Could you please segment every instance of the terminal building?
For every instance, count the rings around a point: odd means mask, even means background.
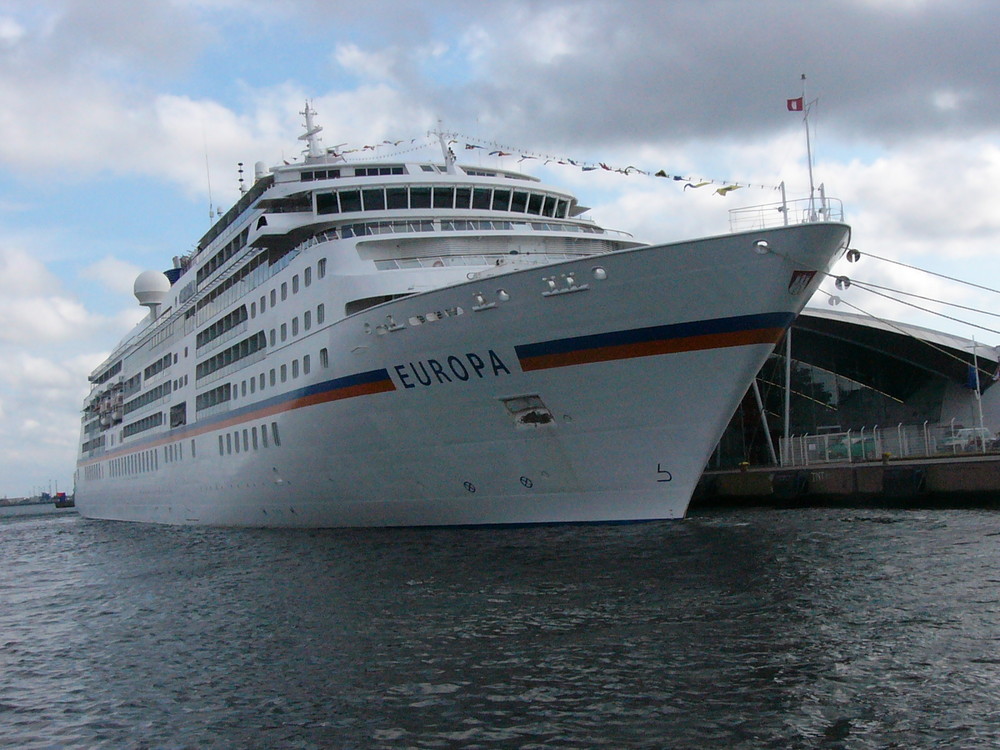
[[[999,375],[997,349],[964,338],[924,328],[839,311],[807,308],[795,321],[789,333],[791,356],[786,358],[788,341],[782,340],[758,374],[757,379],[732,418],[707,468],[732,469],[745,462],[753,466],[798,465],[839,459],[868,460],[887,454],[897,456],[987,451],[1000,448],[1000,387],[993,387]],[[789,440],[785,441],[786,402]]]

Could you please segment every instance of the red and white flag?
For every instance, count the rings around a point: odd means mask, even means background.
[[[792,112],[802,111],[804,106],[804,98],[802,97],[797,98],[787,99],[786,103],[788,111],[794,111]]]

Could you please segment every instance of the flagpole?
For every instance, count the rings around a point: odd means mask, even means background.
[[[801,73],[802,89],[803,111],[804,115],[803,120],[805,125],[807,149],[807,162],[809,178],[810,192],[810,220],[815,221],[817,217],[815,212],[814,195],[815,192],[814,185],[812,155],[811,154],[811,142],[809,130],[808,116],[811,105],[806,99],[806,75]]]

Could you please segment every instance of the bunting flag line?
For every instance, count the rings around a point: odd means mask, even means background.
[[[715,193],[723,196],[739,188],[757,188],[771,190],[778,190],[778,186],[719,179],[705,178],[672,173],[664,169],[648,170],[632,165],[617,167],[607,161],[589,162],[548,154],[541,154],[505,144],[483,141],[467,135],[457,133],[452,135],[463,140],[466,150],[480,149],[495,157],[517,157],[518,163],[531,159],[542,160],[544,164],[556,163],[564,166],[568,165],[579,169],[584,172],[603,171],[616,173],[628,176],[635,175],[651,176],[683,183],[684,189],[701,187],[712,184],[721,186]]]
[[[457,133],[449,133],[447,143],[450,152],[452,145],[462,142],[466,151],[480,150],[495,158],[516,157],[518,163],[528,160],[541,160],[545,164],[554,163],[579,169],[584,172],[603,171],[629,176],[636,175],[668,179],[682,185],[685,191],[689,188],[695,189],[710,185],[720,185],[714,192],[724,197],[735,189],[756,187],[761,189],[778,190],[777,186],[692,176],[670,172],[665,169],[647,170],[631,164],[624,167],[618,167],[606,161],[590,162],[548,154],[542,154],[507,145],[485,141]],[[436,133],[428,133],[426,139],[386,139],[380,142],[351,148],[342,148],[345,144],[327,149],[327,153],[336,157],[344,157],[351,154],[375,152],[385,149],[395,149],[390,153],[382,153],[383,157],[407,153],[434,146],[438,142]],[[802,99],[795,100],[788,99],[788,108],[793,111],[801,111]],[[800,110],[793,110],[793,105],[798,106]]]

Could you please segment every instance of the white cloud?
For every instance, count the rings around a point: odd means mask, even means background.
[[[352,73],[367,79],[393,79],[397,62],[396,57],[391,50],[385,50],[378,52],[365,52],[354,43],[336,45],[334,53],[334,60],[341,66]]]
[[[0,247],[0,301],[17,296],[44,294],[58,294],[61,288],[61,282],[40,260],[19,247]]]
[[[108,289],[120,294],[127,295],[132,294],[135,279],[143,269],[129,262],[108,256],[88,266],[80,272],[81,277],[98,283]]]
[[[26,33],[24,27],[11,18],[7,17],[0,17],[0,46],[13,46],[21,40]]]
[[[91,316],[80,303],[56,297],[20,297],[0,300],[0,342],[23,344],[44,342],[55,343],[68,341],[77,337],[92,325]]]

